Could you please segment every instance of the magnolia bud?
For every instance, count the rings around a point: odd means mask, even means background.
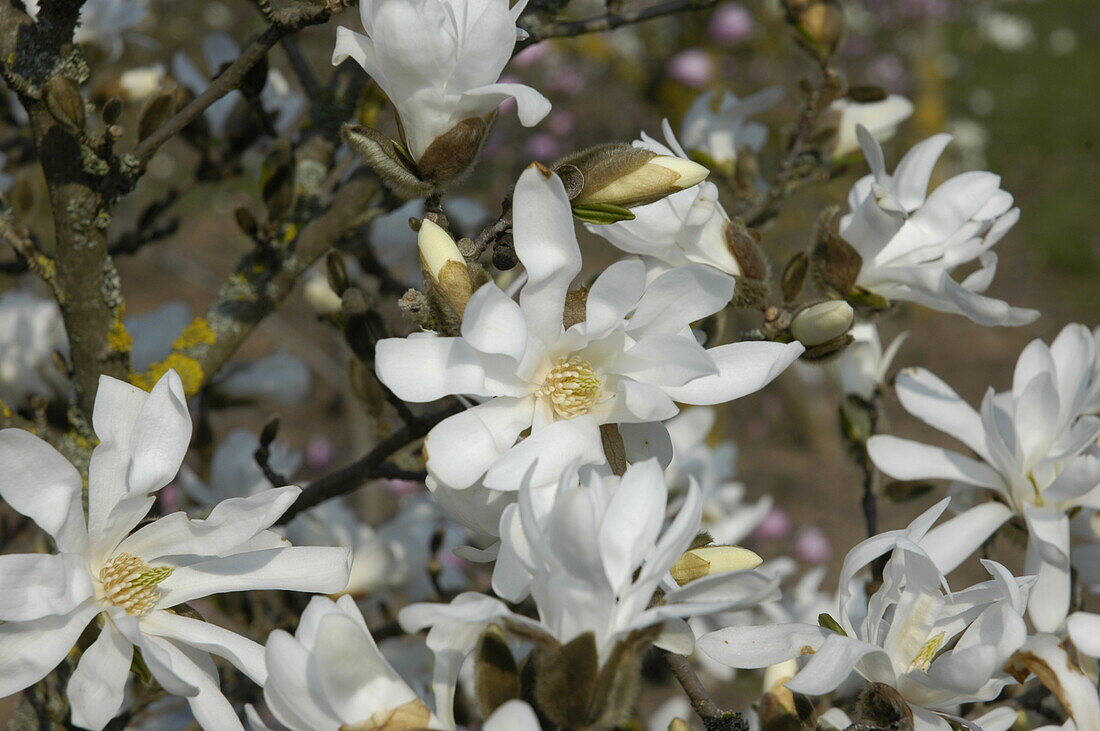
[[[832,300],[808,306],[796,314],[790,327],[791,333],[799,342],[808,347],[814,347],[838,338],[846,333],[853,321],[854,311],[846,301]]]
[[[785,0],[789,21],[809,48],[823,60],[828,59],[837,49],[843,37],[845,22],[843,10],[835,0]]]
[[[762,563],[762,558],[752,551],[738,546],[717,545],[695,548],[685,552],[670,570],[675,581],[681,586],[700,578],[711,575],[735,571],[754,569]]]
[[[53,117],[73,131],[83,131],[86,121],[86,111],[82,93],[78,85],[69,78],[62,76],[54,76],[47,81],[43,88],[43,95],[47,108]]]
[[[693,161],[678,157],[659,155],[651,151],[622,144],[612,144],[586,150],[559,163],[556,167],[571,193],[574,206],[610,205],[626,208],[648,204],[702,182],[709,173],[707,168]]]
[[[418,237],[418,244],[421,263],[426,274],[456,313],[461,314],[474,290],[466,262],[454,241],[446,231],[426,217],[421,224]]]

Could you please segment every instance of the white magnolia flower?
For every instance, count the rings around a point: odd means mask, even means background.
[[[636,218],[607,225],[586,224],[586,228],[623,251],[644,256],[648,264],[663,268],[682,266],[691,263],[705,264],[735,276],[742,274],[741,266],[730,249],[725,233],[730,218],[719,203],[717,185],[704,181],[697,186],[678,192],[647,205],[631,208]],[[644,133],[633,145],[662,155],[688,157],[675,138],[666,119],[661,125],[668,145],[664,146]]]
[[[425,441],[428,470],[439,482],[456,489],[467,488],[485,475],[486,487],[515,490],[519,482],[515,473],[496,474],[491,470],[529,429],[528,441],[536,441],[547,425],[589,414],[600,424],[649,423],[667,420],[679,411],[675,403],[716,404],[756,391],[785,369],[804,350],[798,343],[742,342],[704,350],[690,329],[689,324],[722,308],[730,300],[734,280],[711,268],[694,264],[663,273],[647,285],[645,266],[638,260],[622,260],[605,270],[587,293],[586,320],[565,329],[563,319],[567,290],[582,266],[566,193],[558,177],[532,165],[520,178],[514,196],[514,238],[516,251],[529,276],[516,303],[491,281],[478,289],[470,299],[463,317],[461,338],[424,333],[378,342],[377,371],[380,380],[405,401],[429,402],[450,394],[467,394],[485,401],[436,425]]]
[[[398,114],[402,138],[413,159],[419,161],[432,142],[466,119],[490,117],[505,98],[515,98],[520,121],[527,127],[538,123],[550,110],[550,102],[532,88],[521,84],[496,83],[511,56],[517,37],[516,21],[527,3],[522,0],[510,8],[506,0],[377,0],[359,5],[365,36],[344,27],[339,28],[332,60],[335,65],[351,56],[388,95]]]
[[[1083,731],[1100,727],[1100,702],[1094,675],[1090,677],[1070,657],[1062,641],[1058,636],[1047,633],[1040,633],[1030,637],[1010,664],[1010,669],[1021,679],[1032,673],[1057,697],[1069,718],[1062,726],[1049,725],[1036,729],[1036,731]]]
[[[89,0],[82,5],[79,23],[74,32],[74,42],[97,45],[110,53],[111,59],[116,59],[121,55],[123,48],[123,33],[142,23],[149,11],[146,0]]]
[[[493,580],[495,593],[514,602],[530,594],[538,610],[538,621],[513,613],[502,601],[482,594],[464,593],[448,604],[414,604],[402,610],[398,619],[409,633],[429,627],[428,646],[437,654],[434,687],[439,717],[453,726],[452,704],[456,680],[463,659],[474,647],[482,629],[493,622],[522,627],[526,636],[545,637],[562,644],[591,632],[601,665],[617,644],[634,632],[696,614],[747,607],[775,597],[777,582],[755,571],[738,571],[704,577],[678,587],[668,572],[690,545],[698,530],[702,507],[698,486],[692,486],[678,516],[664,529],[668,488],[656,459],[629,466],[622,478],[602,476],[588,469],[580,481],[574,468],[565,472],[557,485],[536,490],[527,485],[519,491],[519,504],[507,507],[501,521],[502,544]],[[668,645],[689,653],[681,642],[691,642],[690,632],[680,623],[673,621]],[[665,589],[664,602],[650,607],[656,589]]]
[[[18,428],[0,431],[0,495],[9,506],[37,522],[55,541],[59,553],[0,555],[0,680],[0,697],[22,690],[48,674],[70,651],[93,618],[102,626],[97,639],[84,651],[67,687],[74,725],[100,729],[121,710],[135,646],[155,679],[168,693],[186,697],[198,722],[206,728],[241,729],[236,713],[218,688],[218,673],[210,654],[223,656],[259,685],[267,679],[260,645],[218,626],[171,611],[172,607],[218,593],[262,589],[335,592],[347,582],[347,552],[343,549],[294,547],[268,529],[299,495],[299,487],[273,488],[255,496],[223,501],[202,521],[176,512],[133,531],[152,508],[155,493],[175,476],[191,438],[191,423],[179,377],[170,370],[149,393],[108,377],[101,378],[91,422],[99,440],[89,462],[87,518],[82,507],[82,480],[76,469],[47,443]]]
[[[843,351],[839,357],[828,362],[826,367],[839,385],[844,396],[853,395],[869,401],[885,383],[893,360],[909,333],[904,332],[897,336],[884,351],[876,326],[872,323],[860,322],[853,325],[848,332],[854,339]]]
[[[1100,451],[1094,445],[1100,433],[1100,417],[1079,415],[1096,385],[1095,369],[1096,345],[1091,332],[1082,325],[1067,325],[1050,347],[1038,339],[1029,344],[1018,359],[1011,391],[995,394],[991,388],[983,399],[980,414],[962,400],[948,385],[924,369],[908,369],[900,374],[895,387],[902,404],[912,415],[961,441],[978,458],[892,436],[874,436],[867,445],[876,467],[897,480],[947,479],[966,492],[990,490],[996,502],[979,504],[958,517],[971,537],[973,551],[1013,514],[1023,517],[1029,534],[1026,573],[1038,575],[1028,614],[1039,631],[1056,631],[1064,621],[1070,600],[1070,522],[1067,513],[1078,508],[1100,509]],[[944,564],[946,571],[958,564]]]
[[[241,48],[235,39],[227,33],[215,32],[205,37],[202,42],[203,55],[206,71],[202,71],[184,51],[177,52],[172,58],[172,76],[182,85],[196,95],[202,94],[226,64],[234,62],[241,54]],[[304,95],[292,87],[288,79],[277,69],[271,68],[268,72],[266,83],[260,94],[261,105],[268,114],[273,115],[273,125],[278,134],[283,135],[293,129],[300,119],[306,108],[307,101]],[[234,90],[209,106],[204,113],[213,135],[220,138],[225,136],[227,125],[235,107],[244,100],[240,92]]]
[[[255,453],[259,446],[259,440],[256,435],[245,429],[235,429],[217,445],[210,463],[209,479],[204,480],[186,465],[181,468],[178,481],[185,493],[199,506],[210,508],[227,499],[252,496],[273,487],[256,462]],[[276,441],[271,444],[268,462],[274,472],[291,480],[302,464],[302,455],[281,442]]]
[[[1035,310],[1010,307],[1007,303],[980,295],[991,283],[996,271],[997,256],[990,250],[1017,221],[1019,213],[1010,194],[1000,188],[1000,176],[985,171],[972,171],[952,177],[929,194],[925,194],[935,163],[952,137],[939,133],[913,147],[903,158],[892,175],[887,174],[882,150],[877,140],[863,127],[858,127],[858,136],[873,173],[856,182],[848,197],[850,212],[840,219],[839,234],[862,256],[862,266],[855,285],[890,300],[912,301],[939,311],[963,315],[981,325],[1024,325],[1039,317]],[[957,267],[976,261],[981,266],[960,282],[950,276]]]
[[[683,148],[690,152],[699,152],[726,170],[731,172],[735,169],[739,151],[745,147],[755,154],[764,147],[768,137],[768,127],[760,122],[750,121],[751,117],[769,109],[779,102],[783,95],[783,88],[775,86],[767,88],[740,99],[733,93],[712,91],[699,95],[684,116],[680,129]]]
[[[156,63],[146,66],[133,68],[123,71],[118,78],[117,85],[122,92],[125,100],[131,102],[141,102],[151,97],[162,89],[167,72],[164,65],[160,63]]]
[[[283,630],[272,631],[264,651],[268,676],[264,689],[265,703],[279,722],[293,731],[336,731],[353,728],[440,729],[444,727],[380,652],[354,600],[345,594],[335,602],[325,597],[314,597],[303,613],[294,636]]]
[[[703,499],[702,528],[711,535],[715,543],[729,545],[740,544],[757,527],[772,507],[773,501],[770,496],[764,496],[751,505],[745,502],[745,486],[734,479],[737,456],[737,448],[731,441],[724,441],[713,447],[708,443],[708,436],[712,430],[717,416],[713,408],[697,407],[683,411],[666,423],[673,449],[673,459],[666,472],[669,489],[674,495],[669,507],[670,514],[676,514],[693,479],[700,485]]]
[[[982,561],[993,579],[958,592],[945,591],[945,578],[925,549],[927,529],[947,505],[944,500],[903,531],[895,531],[862,541],[848,555],[841,570],[838,623],[840,631],[808,623],[726,628],[700,638],[698,647],[717,661],[739,668],[763,668],[812,652],[809,661],[786,686],[793,692],[820,696],[835,690],[854,671],[870,682],[884,683],[897,690],[912,711],[915,731],[948,731],[951,727],[941,714],[953,714],[961,703],[993,700],[1012,679],[1001,668],[1024,642],[1027,632],[1023,616],[1030,579],[1015,579],[1000,563]],[[851,592],[852,580],[872,561],[889,550],[893,553],[885,568],[881,588],[865,602]]]
[[[837,159],[844,158],[860,150],[860,143],[857,137],[857,127],[861,125],[867,129],[873,137],[881,143],[885,143],[894,137],[900,124],[911,116],[915,106],[906,98],[896,94],[891,94],[880,100],[871,102],[858,102],[848,97],[843,97],[831,103],[819,119],[819,128],[835,128],[835,138],[829,143],[827,150],[832,157]]]
[[[67,390],[67,381],[53,361],[54,351],[67,352],[67,339],[61,312],[54,300],[37,296],[25,290],[12,290],[0,295],[0,399],[10,407],[18,407],[27,396],[50,398]]]

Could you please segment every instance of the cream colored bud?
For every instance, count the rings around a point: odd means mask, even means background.
[[[796,314],[790,328],[793,336],[806,347],[813,347],[833,340],[844,334],[851,326],[855,314],[852,308],[846,301],[834,300],[820,303],[806,307]]]
[[[683,718],[675,717],[670,722],[667,731],[691,731],[691,727]]]
[[[420,259],[426,274],[451,306],[458,314],[462,314],[473,290],[472,282],[466,262],[455,242],[446,231],[426,217],[421,224],[418,240]]]
[[[681,586],[697,579],[716,574],[753,569],[762,563],[761,557],[751,550],[736,546],[719,545],[696,548],[685,552],[670,570],[675,581]]]
[[[575,205],[610,204],[628,208],[654,202],[667,196],[696,185],[704,180],[710,172],[707,168],[690,160],[671,156],[655,155],[645,163],[633,170],[613,179],[597,190],[585,190],[573,201]]]
[[[796,711],[793,695],[790,690],[785,687],[785,683],[791,680],[799,671],[798,660],[790,659],[768,667],[764,670],[763,683],[763,693],[771,695],[788,713],[795,713]]]

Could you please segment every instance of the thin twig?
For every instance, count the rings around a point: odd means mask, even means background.
[[[279,524],[286,523],[299,513],[320,503],[355,490],[367,480],[384,478],[397,479],[421,479],[421,474],[400,469],[387,462],[390,457],[416,440],[424,436],[438,423],[462,410],[462,405],[455,403],[441,410],[423,415],[408,423],[379,443],[363,458],[315,481],[306,487],[296,501],[279,520]]]
[[[615,29],[627,25],[638,23],[673,14],[707,9],[717,4],[718,0],[669,0],[669,1],[638,9],[609,13],[605,15],[579,20],[541,23],[535,18],[527,17],[521,18],[521,24],[529,34],[528,38],[516,45],[515,53],[548,38],[569,37]]]
[[[685,657],[671,652],[663,652],[667,664],[688,697],[693,709],[702,721],[707,731],[740,731],[748,727],[739,713],[722,710],[714,701]]]

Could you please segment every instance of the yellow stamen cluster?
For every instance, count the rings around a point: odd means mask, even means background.
[[[945,636],[945,632],[941,632],[936,635],[925,642],[911,664],[911,669],[918,669],[927,672],[936,654],[944,642]]]
[[[99,578],[102,583],[104,599],[111,604],[122,608],[128,613],[135,616],[142,616],[154,606],[160,595],[155,587],[171,575],[175,568],[169,566],[151,567],[144,560],[127,553],[121,553],[109,560],[99,572]]]
[[[560,358],[547,375],[543,384],[537,393],[539,396],[549,398],[556,413],[563,418],[571,418],[588,413],[600,398],[602,391],[601,382],[591,364],[578,356],[574,355],[567,358]]]

